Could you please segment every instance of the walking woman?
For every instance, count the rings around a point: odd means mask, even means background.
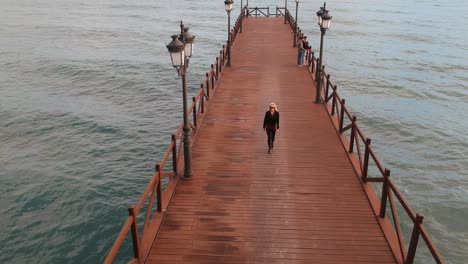
[[[271,153],[271,149],[273,149],[274,145],[275,136],[276,130],[279,130],[279,112],[277,111],[277,107],[275,103],[273,102],[269,104],[269,109],[265,114],[264,120],[263,127],[267,134],[268,140],[268,151],[269,155]]]

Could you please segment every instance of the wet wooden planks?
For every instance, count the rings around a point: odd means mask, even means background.
[[[296,49],[291,47],[292,37],[282,18],[248,18],[244,24],[244,33],[239,35],[232,50],[233,58],[231,68],[226,68],[223,78],[201,127],[193,149],[193,160],[194,180],[179,182],[163,223],[147,263],[396,263],[395,259],[328,116],[323,106],[314,104],[315,86],[307,70],[296,66]],[[262,128],[263,117],[270,101],[276,102],[281,116],[273,153],[267,154],[266,135]]]

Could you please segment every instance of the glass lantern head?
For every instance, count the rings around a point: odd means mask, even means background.
[[[325,11],[325,14],[322,15],[321,23],[321,27],[325,29],[329,29],[331,24],[332,18],[333,17],[329,15],[328,11]]]
[[[323,7],[320,7],[320,10],[316,12],[317,17],[318,21],[317,20],[319,26],[320,25],[322,24],[322,17],[324,13],[324,11]]]
[[[195,37],[189,32],[189,28],[185,26],[184,30],[185,48],[184,50],[185,54],[186,57],[189,58],[193,56],[194,41]]]
[[[224,1],[225,5],[225,9],[227,13],[228,11],[228,13],[233,9],[233,5],[234,1],[232,0],[226,0]]]
[[[182,67],[184,65],[185,61],[184,55],[185,57],[184,51],[185,47],[184,43],[177,39],[179,35],[172,35],[172,40],[167,46],[168,50],[170,54],[173,67],[178,68]]]

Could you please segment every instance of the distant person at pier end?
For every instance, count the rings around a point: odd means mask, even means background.
[[[269,109],[265,114],[264,120],[263,127],[267,134],[268,149],[268,153],[270,154],[272,149],[273,149],[274,145],[276,130],[279,130],[279,112],[277,111],[277,107],[275,103],[273,102],[269,104]]]
[[[298,42],[297,44],[298,50],[298,54],[297,61],[298,67],[302,67],[303,65],[305,49],[304,46],[304,37],[301,37]]]

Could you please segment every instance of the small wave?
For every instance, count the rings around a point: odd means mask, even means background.
[[[399,40],[412,42],[416,42],[428,44],[433,44],[434,42],[434,38],[429,36],[420,35],[412,34],[390,33],[387,33],[382,36],[395,40]]]

